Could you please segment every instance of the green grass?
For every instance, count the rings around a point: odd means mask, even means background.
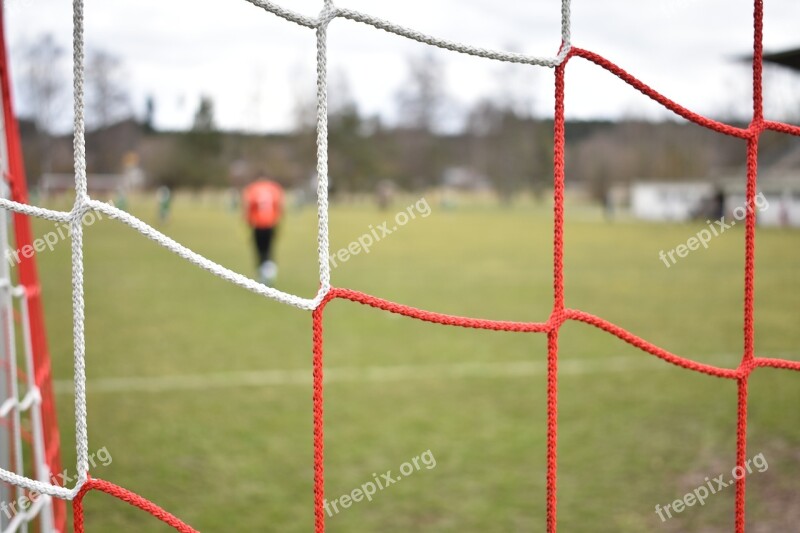
[[[256,296],[201,271],[119,223],[106,220],[86,229],[86,328],[90,451],[106,446],[114,462],[91,473],[144,495],[203,531],[311,531],[313,526],[311,388],[297,384],[157,391],[93,391],[92,382],[109,378],[141,378],[274,370],[311,371],[311,315]],[[546,345],[543,335],[465,330],[427,324],[342,301],[330,303],[325,314],[326,367],[413,366],[417,376],[400,380],[335,381],[326,386],[326,487],[329,498],[340,496],[429,449],[438,463],[327,520],[329,531],[543,531],[545,514],[546,381],[544,375],[441,375],[443,365],[545,361]],[[559,334],[562,366],[574,359],[600,371],[562,374],[559,393],[559,524],[561,531],[731,531],[734,492],[731,487],[663,524],[653,511],[735,465],[736,388],[733,382],[677,369],[588,326],[568,322]],[[594,214],[567,208],[566,242],[566,305],[597,314],[675,353],[734,368],[742,350],[743,232],[737,227],[668,269],[658,259],[658,251],[672,249],[702,228],[692,225],[650,225],[625,221],[602,223]],[[510,320],[546,320],[552,304],[552,221],[545,207],[443,209],[432,203],[432,215],[412,222],[333,270],[333,283],[422,308],[463,315]],[[788,531],[797,524],[800,465],[800,374],[762,369],[751,378],[749,457],[763,451],[770,469],[748,478],[748,520],[759,531]],[[800,232],[766,229],[758,237],[756,344],[759,354],[799,358]],[[238,215],[217,204],[180,198],[165,232],[191,248],[241,273],[254,273],[249,237]],[[38,255],[55,377],[59,384],[72,378],[69,244]],[[310,297],[316,290],[315,213],[310,210],[289,212],[279,238],[280,289]],[[152,519],[109,496],[93,493],[85,499],[89,531],[167,531]],[[331,213],[331,250],[338,250],[392,215],[363,206],[334,206]],[[58,403],[65,465],[74,465],[74,415],[70,394],[60,393]],[[134,214],[154,224],[155,204],[134,203]],[[635,362],[625,371],[603,371],[608,359],[624,357]],[[36,221],[37,234],[50,230],[51,223]]]

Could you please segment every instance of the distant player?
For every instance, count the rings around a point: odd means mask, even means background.
[[[275,238],[275,234],[283,212],[284,195],[283,190],[279,184],[267,179],[261,178],[246,187],[243,192],[242,203],[246,219],[253,231],[258,261],[258,271],[261,282],[269,286],[274,284],[277,274],[278,268],[272,257],[271,249]]]
[[[171,190],[166,186],[162,185],[157,189],[156,193],[158,205],[158,216],[160,224],[164,224],[168,221],[169,217],[172,200]]]

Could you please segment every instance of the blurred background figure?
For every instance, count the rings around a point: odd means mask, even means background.
[[[246,219],[252,229],[258,262],[258,270],[260,281],[266,285],[270,286],[274,284],[278,269],[276,264],[272,259],[271,251],[277,227],[283,212],[283,189],[277,182],[263,178],[259,178],[245,188],[242,197],[242,201]]]
[[[387,210],[392,204],[396,189],[396,187],[393,181],[388,179],[384,179],[377,184],[376,191],[376,200],[378,207],[381,211]]]
[[[127,193],[124,187],[121,186],[117,188],[116,193],[114,199],[114,205],[121,210],[126,211],[128,210],[128,204]]]
[[[712,201],[712,220],[720,220],[724,217],[725,213],[725,203],[726,205],[725,191],[721,187],[717,187],[714,193]]]
[[[235,212],[239,210],[241,200],[239,192],[236,187],[232,187],[227,190],[228,200],[228,208],[230,212]]]
[[[164,224],[168,221],[172,200],[171,190],[167,186],[163,185],[156,190],[158,206],[158,216],[160,224]]]

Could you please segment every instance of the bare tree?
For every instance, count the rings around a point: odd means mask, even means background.
[[[143,118],[143,125],[146,132],[151,133],[155,131],[155,121],[156,105],[155,98],[152,94],[147,96],[145,103],[145,110]]]
[[[398,100],[401,125],[411,129],[429,132],[434,132],[441,122],[447,98],[444,86],[444,68],[440,59],[430,51],[422,55],[409,57],[409,78],[398,94]]]
[[[207,133],[214,132],[217,130],[214,112],[214,104],[212,98],[206,95],[202,95],[197,109],[194,116],[192,130],[196,132]]]
[[[331,120],[336,120],[340,117],[349,115],[358,107],[354,96],[349,78],[344,70],[337,68],[330,73],[328,85],[328,109]]]
[[[470,145],[469,156],[473,167],[491,179],[503,203],[510,203],[516,194],[525,189],[531,190],[538,195],[543,191],[551,175],[550,159],[552,131],[537,121],[530,113],[528,104],[520,100],[511,100],[504,94],[498,104],[492,99],[485,99],[478,102],[468,115],[466,135]]]
[[[51,34],[42,34],[23,48],[24,65],[22,76],[22,99],[36,125],[38,139],[38,158],[41,163],[42,172],[52,171],[52,135],[65,109],[66,85],[62,62],[65,52]]]
[[[87,122],[90,127],[97,129],[107,127],[118,121],[128,117],[131,113],[129,98],[126,88],[125,74],[121,60],[116,56],[104,50],[94,50],[89,55],[86,68],[87,90]]]
[[[527,65],[503,63],[496,70],[496,79],[498,79],[496,100],[500,108],[514,114],[521,120],[529,119],[533,116],[535,100],[534,93],[538,69],[530,69]],[[505,48],[511,52],[524,53],[523,49],[515,43],[511,43]]]
[[[153,166],[152,173],[156,182],[173,188],[185,187],[197,192],[206,187],[217,187],[227,185],[227,166],[224,160],[224,137],[217,127],[214,112],[214,104],[211,97],[202,95],[194,115],[192,128],[188,131],[176,133],[162,137],[161,149]]]
[[[469,156],[473,166],[490,179],[504,204],[511,203],[517,194],[524,190],[532,190],[539,198],[552,178],[551,166],[552,156],[552,128],[541,123],[534,115],[534,93],[536,77],[534,70],[522,65],[504,64],[496,70],[497,87],[492,94],[476,103],[467,115],[466,132],[470,145]],[[506,48],[513,51],[519,50],[513,45]]]
[[[335,185],[333,191],[337,192],[361,190],[370,190],[377,180],[378,170],[378,156],[374,139],[369,138],[369,121],[362,116],[351,90],[349,81],[344,70],[335,70],[330,79],[328,107],[329,113],[329,125],[328,132],[330,149],[329,154],[331,183]]]
[[[88,163],[90,172],[118,172],[121,168],[126,153],[133,149],[134,141],[128,133],[130,131],[121,122],[132,115],[127,89],[127,81],[121,59],[103,49],[94,49],[89,51],[86,67],[86,117],[90,138],[91,151]]]
[[[443,144],[435,133],[442,125],[448,101],[444,85],[444,66],[437,56],[428,51],[423,55],[409,57],[409,77],[397,95],[400,127],[398,145],[402,160],[400,181],[405,185],[414,187],[428,186],[437,182],[443,168]]]
[[[294,65],[291,72],[292,106],[291,112],[292,124],[295,131],[299,133],[309,132],[315,129],[317,115],[315,82],[312,74],[302,62]]]
[[[316,136],[317,104],[314,78],[311,72],[306,68],[305,64],[301,62],[294,65],[291,78],[292,100],[291,118],[296,140],[294,150],[296,154],[295,159],[297,163],[297,176],[295,177],[301,184],[305,184],[315,176],[316,164]]]

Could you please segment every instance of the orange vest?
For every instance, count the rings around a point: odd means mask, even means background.
[[[270,228],[276,226],[281,218],[283,206],[283,191],[280,185],[275,182],[266,180],[259,180],[246,187],[243,192],[243,204],[248,224],[255,228]]]

